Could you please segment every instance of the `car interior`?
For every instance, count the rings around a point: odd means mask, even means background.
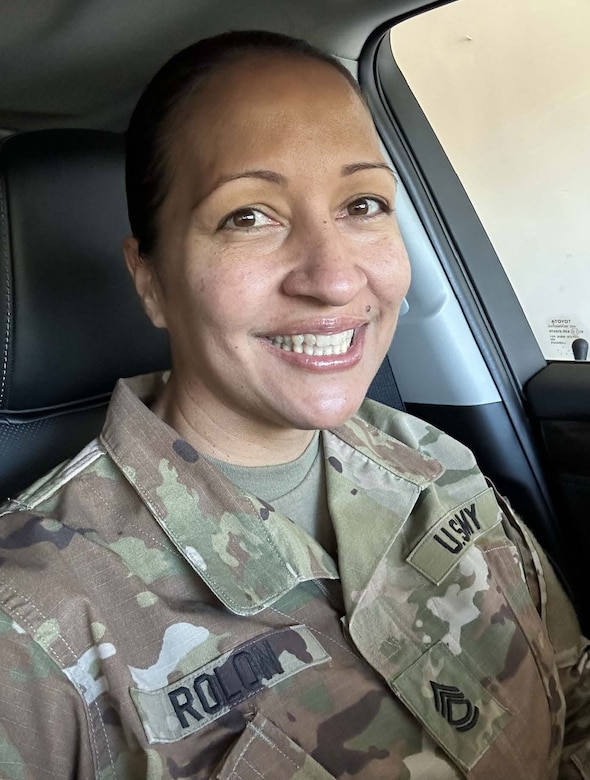
[[[590,497],[590,366],[586,361],[546,361],[480,220],[395,59],[388,39],[391,28],[411,17],[446,3],[416,0],[254,0],[247,4],[229,0],[92,0],[4,0],[0,8],[0,499],[18,507],[20,491],[74,454],[99,432],[116,378],[168,368],[169,357],[165,334],[153,328],[143,313],[122,259],[121,240],[129,233],[124,192],[123,134],[134,103],[152,74],[173,53],[199,39],[231,29],[268,29],[304,38],[337,56],[359,79],[387,155],[399,176],[398,218],[412,264],[412,287],[387,358],[369,391],[372,398],[422,417],[467,444],[475,453],[481,468],[522,516],[550,554],[574,598],[583,626],[590,629],[590,608],[585,592],[585,551],[590,549],[590,532],[586,518]]]

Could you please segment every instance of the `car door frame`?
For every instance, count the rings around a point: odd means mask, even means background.
[[[459,404],[413,404],[404,397],[408,410],[442,427],[474,449],[481,466],[524,517],[576,592],[581,562],[573,560],[570,554],[580,540],[568,523],[568,511],[553,456],[545,447],[543,428],[544,413],[537,399],[548,391],[552,399],[552,415],[563,416],[574,410],[571,404],[561,404],[553,388],[555,374],[570,372],[557,383],[564,389],[575,375],[582,387],[581,400],[573,412],[584,418],[583,403],[590,411],[590,364],[580,365],[565,362],[566,370],[546,362],[514,291],[481,222],[449,160],[393,56],[388,38],[391,26],[410,17],[403,14],[375,32],[367,42],[359,61],[359,80],[383,142],[391,157],[433,246],[501,398],[501,403],[469,407]],[[534,376],[534,391],[529,399],[526,386]],[[585,604],[577,607],[588,623]]]

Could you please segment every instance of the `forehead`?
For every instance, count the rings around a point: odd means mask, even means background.
[[[330,153],[330,157],[356,157],[381,159],[380,148],[371,118],[364,104],[343,75],[331,65],[308,57],[284,55],[251,55],[238,61],[219,67],[205,86],[187,99],[175,134],[173,154],[177,164],[180,159],[198,166],[204,176],[214,169],[266,164],[287,165],[305,156]]]

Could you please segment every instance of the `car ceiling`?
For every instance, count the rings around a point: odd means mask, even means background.
[[[356,60],[368,36],[377,28],[400,14],[409,14],[422,7],[437,4],[425,0],[235,0],[0,0],[0,129],[10,132],[48,127],[85,127],[123,130],[131,109],[144,85],[163,62],[176,51],[199,39],[230,29],[267,29],[305,38],[345,59]]]

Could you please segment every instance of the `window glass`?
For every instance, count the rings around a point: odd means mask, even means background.
[[[587,35],[590,28],[590,3],[586,0],[459,0],[398,24],[391,32],[391,47],[396,60],[456,170],[504,266],[546,359],[573,359],[571,342],[578,337],[590,340],[590,52]]]

